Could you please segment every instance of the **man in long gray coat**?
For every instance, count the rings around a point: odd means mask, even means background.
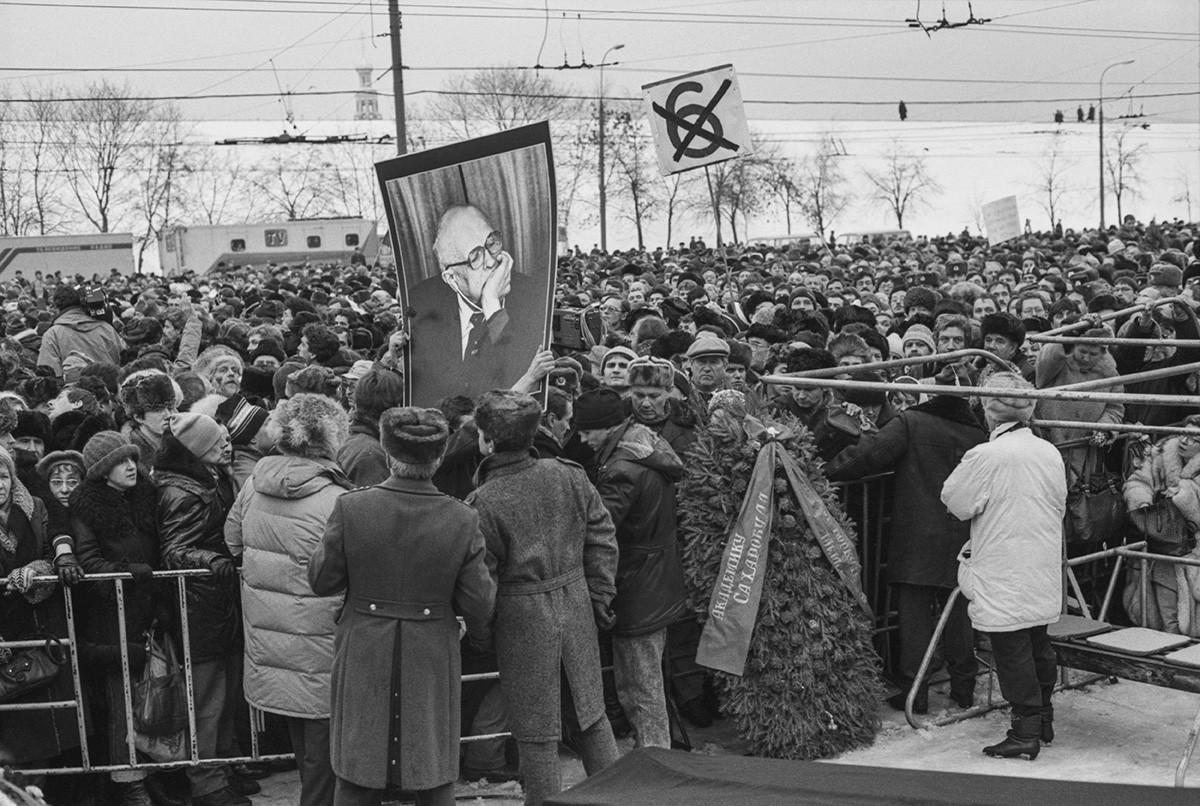
[[[440,463],[449,433],[445,417],[433,409],[393,408],[380,417],[381,442],[392,463],[392,477],[377,486],[345,493],[335,504],[323,538],[309,564],[308,578],[314,592],[324,597],[346,589],[346,602],[336,630],[332,679],[331,761],[337,777],[334,806],[376,806],[388,785],[415,791],[418,804],[453,805],[459,758],[461,666],[457,614],[463,617],[470,637],[481,644],[489,641],[496,589],[476,511],[436,490],[430,479]]]
[[[564,459],[537,459],[531,450],[542,413],[536,401],[526,394],[496,391],[483,395],[475,411],[481,451],[486,456],[478,471],[478,487],[468,500],[478,511],[489,552],[496,560],[499,585],[494,631],[501,686],[506,699],[510,727],[518,743],[527,805],[535,806],[561,790],[557,746],[560,735],[560,666],[565,672],[578,721],[584,728],[580,740],[585,771],[590,775],[617,760],[617,749],[604,707],[596,624],[611,625],[617,558],[616,532],[602,501],[581,466]]]

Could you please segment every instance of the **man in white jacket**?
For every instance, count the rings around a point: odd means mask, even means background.
[[[970,600],[968,612],[974,628],[989,635],[1001,691],[1012,707],[1012,728],[1003,742],[983,748],[988,756],[1037,758],[1041,743],[1053,741],[1051,697],[1057,664],[1046,627],[1058,619],[1062,607],[1062,527],[1067,492],[1064,465],[1059,451],[1028,428],[1035,401],[1012,398],[984,398],[984,411],[991,434],[988,442],[970,449],[944,484],[941,499],[952,515],[971,522],[971,537],[961,553],[958,580],[963,594]],[[988,386],[1028,390],[1032,386],[1014,372],[992,374]]]

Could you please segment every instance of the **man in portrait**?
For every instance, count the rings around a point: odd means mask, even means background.
[[[412,312],[411,331],[412,405],[435,406],[444,398],[459,395],[474,396],[486,390],[510,388],[522,376],[535,354],[542,348],[545,326],[544,291],[535,280],[515,269],[512,255],[505,248],[505,237],[477,207],[457,204],[444,211],[439,221],[433,249],[441,274],[418,283],[411,291],[408,302]]]

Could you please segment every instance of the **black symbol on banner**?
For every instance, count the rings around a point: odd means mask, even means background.
[[[722,147],[735,151],[739,150],[740,146],[724,138],[722,123],[712,112],[733,83],[729,79],[725,79],[707,105],[692,104],[676,109],[676,103],[680,95],[686,92],[700,93],[704,88],[700,82],[683,82],[674,87],[667,99],[666,109],[654,102],[652,109],[668,123],[667,131],[671,144],[676,148],[672,159],[677,162],[684,156],[696,159],[708,157]],[[697,136],[709,142],[699,147],[691,147],[691,143]],[[711,121],[711,130],[704,126]],[[681,129],[687,130],[681,137]]]

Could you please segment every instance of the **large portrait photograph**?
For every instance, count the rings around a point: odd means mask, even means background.
[[[541,123],[382,162],[376,165],[396,257],[397,280],[409,333],[405,356],[405,381],[409,405],[436,407],[449,396],[475,397],[488,390],[509,388],[523,376],[537,352],[549,345],[556,249],[555,237],[556,203],[549,125]]]

